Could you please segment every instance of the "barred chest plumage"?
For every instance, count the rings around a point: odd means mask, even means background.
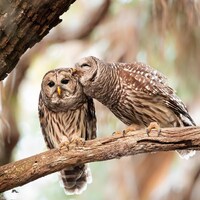
[[[86,136],[86,123],[85,119],[87,114],[86,104],[85,104],[80,107],[80,108],[66,112],[53,112],[50,110],[44,112],[44,118],[42,118],[46,121],[42,124],[46,125],[43,127],[46,133],[49,135],[45,136],[47,141],[48,145],[53,147],[55,148],[59,147],[59,143],[67,141],[70,142],[75,137],[80,137],[85,138]],[[44,110],[45,109],[49,109],[45,106]]]

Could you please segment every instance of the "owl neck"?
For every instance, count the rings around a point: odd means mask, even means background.
[[[42,95],[41,96],[41,97],[43,100],[46,107],[53,112],[57,113],[58,112],[70,112],[70,111],[74,112],[74,110],[76,110],[82,107],[85,102],[86,104],[86,96],[81,94],[81,95],[75,97],[71,97],[71,99],[69,99],[66,103],[66,100],[60,99],[60,101],[56,103],[52,103],[51,99],[48,98]]]
[[[87,89],[86,87],[85,93],[89,96],[96,99],[102,103],[109,107],[111,107],[118,102],[119,98],[120,98],[119,93],[120,91],[118,86],[120,85],[118,76],[118,72],[117,67],[115,64],[107,63],[106,64],[102,63],[99,68],[98,71],[98,75],[94,82],[93,81]]]

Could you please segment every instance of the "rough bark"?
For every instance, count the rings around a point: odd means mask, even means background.
[[[58,1],[50,0],[43,0],[45,1],[35,0],[30,1],[28,0],[1,0],[0,3],[0,80],[3,80],[7,75],[15,66],[24,52],[38,42],[56,25],[61,22],[60,15],[67,11],[70,5],[76,1],[74,0],[56,0]]]
[[[163,129],[159,137],[156,132],[152,131],[150,136],[146,136],[145,130],[141,130],[129,133],[124,136],[120,135],[116,135],[108,137],[85,142],[84,144],[77,146],[74,143],[69,146],[65,146],[60,149],[53,149],[37,155],[5,165],[0,167],[0,192],[2,192],[15,187],[20,186],[46,175],[60,170],[68,166],[73,165],[91,162],[101,161],[113,159],[131,155],[153,152],[177,150],[178,149],[193,149],[200,150],[200,127],[186,127],[182,128],[169,128]]]

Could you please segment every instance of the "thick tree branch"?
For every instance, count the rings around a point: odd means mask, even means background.
[[[56,0],[58,1],[50,0],[41,1],[39,0],[31,0],[33,1],[25,0],[11,0],[9,1],[5,0],[1,0],[0,3],[0,80],[4,79],[10,71],[14,68],[22,54],[29,48],[39,41],[56,25],[62,21],[58,17],[67,11],[70,5],[76,1],[74,0]]]
[[[200,150],[200,127],[186,127],[182,128],[168,128],[162,129],[161,135],[157,135],[156,131],[152,131],[149,137],[146,135],[145,130],[141,130],[129,133],[124,136],[120,135],[109,136],[105,138],[97,139],[85,142],[85,144],[81,146],[76,146],[70,145],[70,150],[66,147],[59,149],[53,149],[37,155],[18,161],[5,165],[0,167],[0,192],[2,192],[15,187],[20,186],[37,179],[46,175],[60,170],[68,166],[73,165],[91,162],[108,160],[136,154],[152,152],[168,151],[180,149],[193,149]]]

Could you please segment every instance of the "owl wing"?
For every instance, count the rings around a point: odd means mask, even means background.
[[[165,106],[173,110],[178,116],[181,114],[187,118],[190,122],[189,124],[195,125],[195,124],[188,112],[185,106],[181,100],[175,93],[175,92],[172,88],[168,86],[167,82],[167,78],[161,73],[147,65],[143,63],[137,62],[136,62],[132,64],[122,65],[123,70],[126,75],[123,76],[125,76],[125,80],[127,80],[132,87],[137,91],[136,95],[145,97],[151,99],[157,97],[159,97],[161,101],[165,104]],[[187,125],[187,121],[182,121],[185,122]]]
[[[94,103],[92,98],[87,96],[86,99],[87,97],[87,116],[86,116],[87,118],[86,127],[87,125],[86,130],[86,138],[85,138],[86,140],[95,139],[96,137],[96,119],[95,108]]]
[[[143,63],[139,62],[134,62],[136,63],[125,64],[127,63],[120,63],[119,65],[119,69],[120,77],[122,77],[122,80],[125,80],[126,84],[129,83],[131,88],[132,86],[134,89],[135,90],[139,92],[145,92],[150,93],[157,94],[159,91],[157,87],[158,84],[163,86],[167,86],[167,78],[161,73],[147,65]],[[170,88],[165,88],[170,91],[167,92],[172,92],[174,91]]]
[[[55,148],[54,147],[48,135],[48,133],[46,133],[46,128],[47,124],[46,117],[45,115],[48,113],[45,113],[49,111],[48,110],[46,106],[45,106],[41,97],[42,93],[41,95],[41,91],[39,97],[38,111],[40,124],[44,138],[46,144],[49,149]]]

